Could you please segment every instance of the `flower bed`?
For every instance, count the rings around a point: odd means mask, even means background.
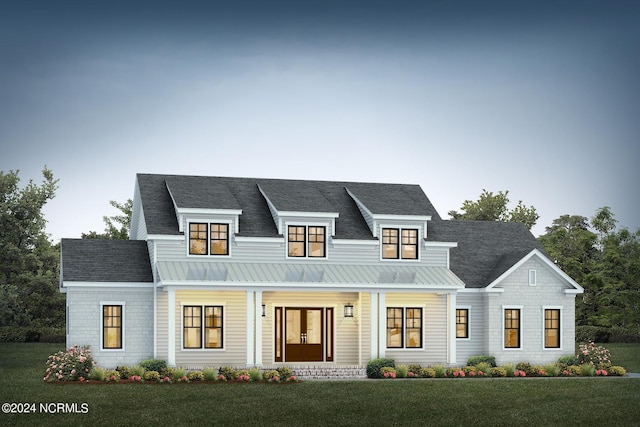
[[[523,362],[501,366],[495,366],[495,358],[491,356],[476,356],[469,358],[467,367],[446,367],[442,365],[423,367],[418,364],[402,365],[396,365],[393,359],[374,359],[370,361],[367,367],[368,378],[383,378],[387,379],[402,378],[474,378],[497,377],[556,377],[621,376],[626,375],[626,370],[620,366],[612,366],[609,351],[605,348],[590,341],[590,343],[580,345],[579,353],[575,356],[563,356],[556,362],[541,366]]]
[[[63,352],[59,352],[49,357],[46,363],[47,368],[43,379],[47,382],[72,382],[88,384],[139,383],[156,384],[193,383],[246,383],[253,382],[276,383],[295,383],[300,381],[292,372],[290,368],[284,366],[274,370],[263,371],[259,368],[245,369],[236,369],[232,367],[206,368],[201,371],[197,370],[189,371],[182,368],[167,367],[165,361],[155,360],[147,360],[133,367],[121,366],[114,369],[106,369],[99,366],[92,358],[89,347],[82,347],[74,346]],[[159,371],[147,369],[144,366],[159,369]]]

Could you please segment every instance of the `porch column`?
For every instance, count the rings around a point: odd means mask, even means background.
[[[378,357],[378,294],[375,292],[371,292],[370,295],[371,302],[370,311],[370,347],[371,359],[374,359]]]
[[[255,366],[262,366],[262,325],[263,321],[262,312],[262,291],[256,291],[255,294]]]
[[[380,358],[384,358],[386,354],[386,295],[384,292],[380,292],[378,298],[378,330],[379,334],[378,343],[378,353]]]
[[[456,357],[457,359],[456,350],[456,293],[447,293],[447,315],[448,333],[447,346],[448,350],[447,355],[447,363],[451,365],[456,363]]]
[[[247,290],[246,293],[246,362],[246,366],[254,366],[254,345],[255,315],[254,296],[254,292]]]
[[[172,367],[176,365],[175,356],[175,350],[176,345],[175,341],[176,321],[175,293],[176,290],[170,289],[167,291],[168,295],[168,304],[167,302],[168,317],[167,352],[167,364]]]

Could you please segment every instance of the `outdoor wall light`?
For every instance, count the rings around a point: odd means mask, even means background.
[[[265,317],[266,315],[266,308],[265,304],[262,304],[262,317]]]
[[[353,306],[349,301],[344,307],[344,317],[353,317]]]

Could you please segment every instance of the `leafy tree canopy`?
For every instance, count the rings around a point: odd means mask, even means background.
[[[530,229],[535,225],[539,217],[534,206],[527,207],[520,200],[515,208],[509,210],[508,205],[509,201],[508,195],[509,191],[500,191],[495,194],[484,189],[483,190],[477,201],[465,200],[462,205],[461,210],[464,212],[460,212],[453,210],[447,213],[453,220],[477,220],[492,221],[515,222],[522,222]]]
[[[576,300],[576,320],[579,325],[618,326],[635,329],[640,328],[640,229],[633,233],[626,229],[616,230],[616,219],[608,206],[597,210],[589,223],[587,217],[564,215],[554,220],[551,226],[546,227],[546,233],[537,238],[551,257],[563,270],[585,288],[584,294]]]
[[[19,171],[0,172],[0,325],[35,325],[58,326],[64,323],[64,296],[58,292],[58,277],[59,247],[52,245],[45,232],[46,222],[42,212],[44,205],[53,198],[58,187],[58,180],[54,179],[52,171],[45,167],[43,171],[43,182],[39,185],[30,180],[24,188],[20,188]]]
[[[125,203],[121,204],[115,201],[110,201],[111,206],[119,210],[122,214],[111,216],[103,216],[103,220],[105,223],[105,228],[104,233],[100,234],[94,231],[90,231],[89,233],[82,233],[81,237],[84,239],[100,239],[123,240],[128,240],[131,223],[131,219],[133,203],[132,199],[128,199]]]

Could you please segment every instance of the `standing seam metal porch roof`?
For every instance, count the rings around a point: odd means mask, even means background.
[[[449,269],[442,267],[392,266],[324,264],[241,263],[223,262],[212,263],[205,267],[199,262],[186,262],[168,261],[158,263],[158,271],[162,282],[180,282],[253,283],[268,284],[293,282],[339,284],[349,285],[356,284],[419,284],[448,287],[464,287],[464,283]]]

